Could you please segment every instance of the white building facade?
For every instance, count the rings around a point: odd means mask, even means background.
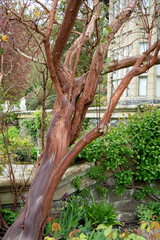
[[[148,36],[144,29],[144,26],[142,20],[142,15],[137,8],[137,12],[133,14],[131,21],[127,22],[123,28],[116,34],[115,40],[116,44],[110,47],[110,55],[111,59],[122,59],[127,57],[136,56],[143,53],[144,51],[148,49]],[[160,103],[160,65],[158,65],[153,67],[147,72],[137,77],[134,77],[128,87],[124,92],[119,101],[119,104],[128,105],[146,103]],[[108,74],[107,89],[108,91],[107,102],[109,102],[111,96],[127,72],[131,68],[124,68]],[[119,0],[110,2],[109,17],[110,23],[124,7],[127,6],[127,1],[123,0]],[[145,17],[150,23],[152,19],[152,14],[155,9],[155,0],[144,0],[143,3],[141,2]],[[151,43],[152,45],[160,36],[159,30],[160,26],[160,19],[154,25]],[[157,0],[157,6],[159,9],[160,5],[159,0]],[[145,9],[143,9],[143,4],[145,4]]]

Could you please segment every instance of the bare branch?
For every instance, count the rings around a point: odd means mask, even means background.
[[[77,38],[68,51],[66,56],[65,61],[64,63],[67,68],[71,70],[72,70],[73,65],[75,58],[77,54],[78,49],[82,42],[82,38],[84,43],[90,40],[91,37],[94,30],[95,24],[97,20],[99,17],[99,5],[97,4],[97,0],[96,0],[95,13],[92,17],[87,27],[87,28],[84,38],[82,34],[81,35],[79,38]]]
[[[59,104],[60,104],[62,96],[63,95],[61,87],[58,79],[56,74],[52,59],[51,51],[50,46],[50,36],[53,24],[55,17],[56,10],[58,2],[58,0],[55,0],[53,4],[52,11],[51,9],[50,15],[49,22],[46,33],[44,37],[44,43],[46,56],[47,60],[47,64],[50,74],[50,76],[54,84],[56,91]]]
[[[45,5],[41,2],[37,0],[34,1],[36,2],[43,7],[43,8],[48,14],[50,12],[48,8],[45,6],[47,5]]]
[[[115,60],[112,62],[107,66],[107,65],[106,63],[104,67],[107,67],[107,70],[100,75],[104,75],[117,70],[124,68],[130,67],[134,65],[139,58],[141,56],[130,56],[132,57],[128,57],[124,59],[120,60],[119,59]],[[155,64],[160,64],[160,57],[157,57],[157,63]]]
[[[39,63],[45,65],[48,63],[41,61],[40,60],[28,55],[27,55],[21,51],[16,47],[14,47],[15,52],[16,51],[23,56],[28,59],[36,63]]]
[[[0,86],[3,78],[3,53],[1,56],[1,65],[0,70],[1,68],[0,77]]]
[[[74,81],[76,69],[77,67],[80,54],[84,41],[85,37],[85,33],[87,28],[87,25],[85,25],[82,36],[82,41],[79,47],[76,58],[72,74],[71,76],[70,85],[68,97],[69,102],[71,97],[72,91],[73,81]]]
[[[0,71],[0,86],[2,81],[3,78],[3,75]]]
[[[80,6],[82,2],[82,0],[73,0],[75,1],[69,0],[68,3],[64,18],[55,42],[53,47],[52,54],[53,62],[56,63],[60,58],[65,46],[68,39],[72,30],[72,28],[76,19]]]

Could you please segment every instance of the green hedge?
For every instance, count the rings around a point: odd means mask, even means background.
[[[148,194],[152,194],[157,195],[158,191],[153,186],[149,185],[157,180],[160,180],[160,109],[153,107],[148,106],[144,109],[133,115],[129,115],[125,120],[119,122],[115,128],[111,127],[106,135],[101,137],[97,139],[91,143],[80,153],[78,157],[85,159],[90,162],[91,161],[97,162],[95,161],[101,160],[102,162],[101,166],[105,166],[105,169],[109,170],[110,169],[114,171],[116,168],[116,174],[115,174],[117,181],[116,192],[119,194],[123,194],[126,186],[127,187],[130,185],[136,184],[137,181],[142,181],[147,184],[141,189],[135,191],[136,196],[141,199]],[[96,171],[98,172],[98,168]]]

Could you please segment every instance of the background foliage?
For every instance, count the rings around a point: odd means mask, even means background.
[[[116,188],[116,192],[121,195],[124,193],[126,187],[132,186],[135,190],[135,196],[142,199],[147,195],[154,195],[158,196],[158,191],[154,186],[155,182],[160,180],[160,113],[160,109],[153,107],[148,106],[140,110],[135,114],[122,121],[121,119],[116,127],[110,127],[109,132],[107,135],[95,140],[90,144],[80,153],[78,157],[86,160],[90,162],[92,161],[96,162],[101,160],[100,166],[94,167],[89,174],[91,178],[103,180],[105,169],[108,170],[116,171],[115,175],[117,184]],[[140,188],[137,188],[136,185],[139,180],[146,184]]]

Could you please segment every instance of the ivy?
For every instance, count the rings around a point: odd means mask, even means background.
[[[115,174],[117,181],[116,192],[122,195],[126,187],[130,185],[136,184],[136,181],[142,181],[147,184],[140,190],[135,191],[135,196],[142,199],[149,194],[157,194],[157,190],[149,185],[155,181],[160,180],[160,109],[149,107],[142,112],[139,111],[138,113],[128,117],[124,122],[120,121],[116,127],[111,129],[106,139],[106,157],[104,163],[108,171],[109,169],[116,170],[114,169],[120,170]]]
[[[80,186],[82,182],[82,178],[79,176],[78,176],[74,178],[71,183],[75,189],[79,192],[81,190],[81,186]]]
[[[101,158],[104,154],[105,153],[104,142],[104,138],[98,138],[96,139],[85,147],[78,156],[79,158],[87,160],[89,162],[95,162],[101,159]]]

